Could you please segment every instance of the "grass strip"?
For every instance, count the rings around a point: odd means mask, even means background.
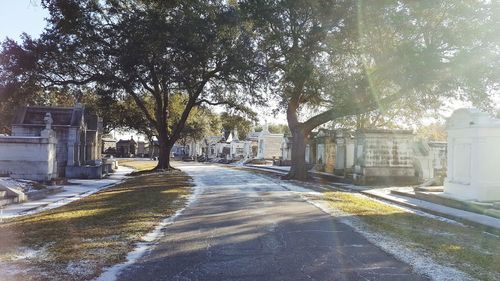
[[[410,248],[421,250],[429,254],[438,262],[460,269],[481,280],[500,280],[500,234],[500,230],[494,230],[478,227],[468,226],[456,223],[452,223],[414,214],[401,209],[355,193],[331,191],[325,193],[327,200],[332,207],[350,215],[358,217],[368,226],[371,231],[383,233],[400,241]]]
[[[0,225],[0,270],[4,278],[18,280],[87,280],[98,276],[105,267],[125,261],[127,254],[144,235],[152,231],[161,220],[171,215],[184,206],[191,189],[190,177],[179,171],[171,171],[166,173],[149,174],[144,176],[131,178],[115,186],[59,208],[28,216],[9,220]]]
[[[146,171],[151,170],[157,166],[158,162],[159,161],[151,160],[120,160],[118,161],[119,165],[135,169],[137,173],[138,172]]]

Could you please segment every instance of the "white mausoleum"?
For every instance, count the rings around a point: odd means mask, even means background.
[[[462,200],[491,201],[500,201],[500,119],[493,119],[487,114],[474,109],[459,109],[454,112],[447,122],[448,142],[448,157],[447,176],[444,186],[444,194]]]
[[[273,134],[269,132],[267,123],[264,127],[260,133],[258,139],[258,148],[257,159],[269,159],[267,160],[275,159],[279,159],[281,156],[281,145],[284,134]]]

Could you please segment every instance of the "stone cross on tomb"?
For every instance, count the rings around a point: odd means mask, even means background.
[[[46,128],[44,129],[49,130],[51,130],[51,127],[53,123],[53,120],[51,116],[51,113],[47,112],[45,115],[44,120]]]

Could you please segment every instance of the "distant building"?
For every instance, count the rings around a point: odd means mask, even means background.
[[[116,147],[117,153],[117,157],[121,157],[126,158],[135,156],[137,148],[137,144],[133,138],[132,136],[129,140],[123,140],[121,139],[117,142]]]
[[[136,155],[134,156],[144,158],[147,153],[146,147],[146,143],[143,141],[138,141],[137,144],[137,148]]]
[[[102,138],[102,152],[103,154],[114,155],[116,154],[116,145],[117,141],[115,139],[111,138]]]
[[[208,159],[212,159],[217,157],[217,142],[218,144],[220,140],[221,141],[222,136],[211,136],[209,137],[205,137],[201,144],[202,146],[202,154]]]

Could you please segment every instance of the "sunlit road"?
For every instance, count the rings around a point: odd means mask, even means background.
[[[192,165],[181,167],[203,186],[203,190],[194,202],[176,219],[175,223],[166,228],[164,235],[153,249],[137,262],[123,271],[118,280],[280,280],[427,280],[427,278],[413,273],[410,267],[374,246],[363,237],[351,229],[272,181],[252,173],[215,166],[205,165]]]

